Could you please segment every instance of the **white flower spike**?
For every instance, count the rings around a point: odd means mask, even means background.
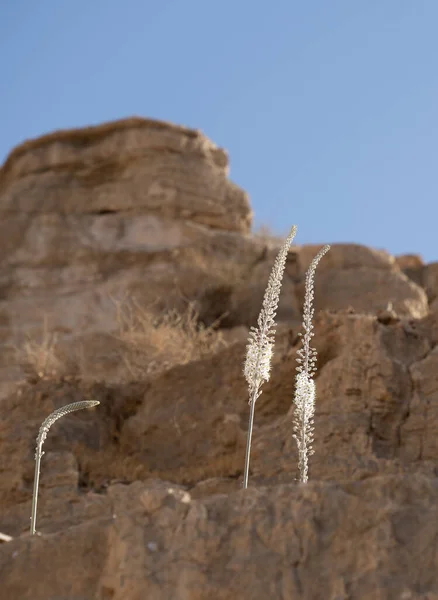
[[[248,483],[250,454],[255,405],[256,400],[261,394],[261,387],[264,381],[269,381],[271,362],[273,351],[275,331],[275,319],[288,251],[290,245],[296,234],[297,227],[293,226],[289,234],[279,252],[270,275],[265,293],[261,311],[258,318],[258,327],[250,328],[244,372],[245,377],[248,383],[250,411],[245,462],[243,487],[247,488]]]
[[[304,483],[308,482],[308,457],[314,453],[312,446],[313,441],[316,389],[313,377],[316,367],[317,351],[309,345],[314,334],[312,320],[314,313],[313,303],[314,293],[314,278],[317,265],[331,247],[326,244],[317,254],[312,261],[306,275],[303,320],[304,337],[300,332],[302,339],[302,348],[298,350],[297,360],[299,364],[297,368],[295,396],[294,401],[295,406],[294,419],[294,432],[293,436],[297,443],[299,459],[300,482]]]
[[[42,447],[49,431],[54,422],[63,416],[70,413],[81,409],[93,407],[99,405],[101,402],[92,400],[93,401],[82,401],[71,403],[60,408],[51,413],[43,422],[39,430],[35,454],[35,471],[33,492],[31,514],[31,521],[30,532],[32,536],[36,534],[35,526],[36,522],[37,504],[41,459],[44,453]]]

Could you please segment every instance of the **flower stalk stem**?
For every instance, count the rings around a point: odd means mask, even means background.
[[[250,455],[252,435],[254,418],[256,394],[254,394],[252,399],[250,403],[250,411],[248,429],[247,436],[246,453],[245,460],[244,475],[243,488],[246,489],[248,485],[249,471]]]

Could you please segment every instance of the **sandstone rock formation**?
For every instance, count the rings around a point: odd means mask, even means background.
[[[36,600],[191,600],[216,599],[438,600],[437,506],[438,444],[438,263],[426,265],[414,254],[400,257],[354,244],[334,244],[318,268],[315,296],[316,309],[314,346],[318,349],[316,432],[308,485],[297,485],[297,455],[292,433],[294,379],[306,269],[319,246],[292,246],[287,260],[271,379],[257,403],[249,489],[241,490],[248,412],[246,384],[242,374],[247,327],[255,323],[278,246],[249,233],[251,213],[246,195],[227,180],[227,156],[200,133],[153,121],[134,119],[90,129],[58,133],[27,143],[13,151],[0,172],[1,251],[0,346],[5,384],[0,406],[0,532],[14,538],[0,545],[0,580],[9,600]],[[227,344],[209,347],[185,362],[172,353],[164,367],[138,378],[125,368],[127,348],[115,334],[118,328],[112,297],[134,296],[142,304],[157,300],[156,311],[193,302],[205,326],[222,316],[219,329]],[[26,335],[38,335],[45,314],[49,334],[57,332],[56,358],[82,348],[80,369],[15,381],[25,373],[14,350]],[[82,399],[99,399],[99,407],[63,418],[53,427],[45,443],[37,524],[41,537],[28,535],[33,478],[35,437],[42,421],[54,408]]]
[[[11,153],[0,171],[0,338],[5,345],[2,374],[9,380],[16,345],[24,335],[38,336],[46,315],[51,329],[68,340],[76,334],[112,331],[115,327],[113,297],[133,296],[145,303],[164,297],[171,303],[184,295],[194,297],[203,280],[206,288],[228,276],[227,268],[209,273],[208,257],[213,254],[218,261],[239,254],[243,263],[254,261],[256,250],[241,237],[250,229],[251,212],[246,194],[227,179],[228,163],[226,154],[199,132],[161,122],[142,119],[130,119],[87,129],[59,132],[22,144]]]
[[[138,213],[156,214],[162,217],[188,219],[194,222],[217,228],[243,232],[248,230],[250,211],[245,193],[227,180],[228,162],[226,153],[211,142],[201,132],[158,121],[136,118],[132,118],[84,129],[60,131],[23,143],[12,151],[2,167],[0,182],[2,193],[2,210],[12,215],[23,214],[79,215],[134,211]]]

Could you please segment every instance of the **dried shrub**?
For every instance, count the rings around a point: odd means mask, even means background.
[[[40,339],[34,339],[27,337],[22,346],[17,349],[17,358],[25,373],[29,376],[41,379],[46,378],[56,378],[66,373],[66,365],[57,352],[57,335],[49,331],[47,315],[45,316]]]
[[[195,308],[194,302],[188,302],[185,312],[180,312],[174,309],[158,314],[153,309],[153,304],[145,307],[134,299],[127,301],[116,301],[117,319],[119,326],[118,339],[123,343],[121,357],[129,373],[136,379],[140,379],[178,364],[186,364],[218,351],[227,345],[221,332],[217,330],[220,319],[208,326],[199,321],[199,315]]]

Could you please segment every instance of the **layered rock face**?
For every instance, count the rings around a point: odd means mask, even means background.
[[[196,276],[209,279],[203,256],[219,245],[218,254],[231,254],[242,246],[241,236],[248,232],[251,221],[251,212],[246,193],[227,179],[228,163],[226,153],[211,142],[200,132],[152,120],[129,119],[81,130],[61,131],[22,144],[11,153],[0,172],[0,339],[6,344],[8,380],[17,341],[25,335],[38,336],[45,318],[51,331],[58,331],[59,337],[115,330],[115,314],[112,299],[130,295],[145,303],[165,297],[170,303],[183,295],[193,296],[199,284]]]
[[[228,172],[228,156],[200,132],[162,122],[137,118],[133,118],[85,129],[61,131],[24,143],[11,152],[0,172],[0,188],[2,192],[2,211],[14,214],[53,214],[62,216],[134,211],[138,214],[155,214],[162,217],[183,218],[216,228],[244,232],[248,230],[250,223],[250,211],[245,193],[227,180]]]
[[[309,484],[297,484],[297,454],[292,432],[294,382],[306,269],[320,246],[292,246],[289,251],[278,314],[279,322],[271,378],[257,402],[249,489],[241,490],[248,412],[246,383],[242,373],[248,327],[255,324],[279,242],[250,235],[251,212],[247,196],[227,179],[227,156],[199,132],[153,121],[134,119],[83,130],[56,133],[22,145],[13,151],[0,172],[0,290],[3,396],[0,403],[0,531],[14,539],[0,545],[0,578],[7,597],[19,600],[144,600],[262,599],[307,600],[438,600],[437,505],[438,481],[438,263],[426,265],[416,256],[391,257],[387,252],[353,244],[334,244],[317,268],[315,294],[315,345],[318,355],[314,454],[311,458]],[[139,379],[126,367],[126,347],[118,345],[114,298],[133,297],[141,304],[154,303],[154,310],[184,307],[191,300],[205,326],[222,316],[220,328],[228,343],[182,364],[172,354],[165,368]],[[15,349],[26,335],[39,336],[45,315],[48,334],[57,333],[56,356],[80,346],[83,360],[75,374],[55,373],[16,383],[24,373]],[[36,435],[42,420],[56,407],[86,399],[100,400],[98,408],[66,416],[54,425],[45,443],[37,524],[41,536],[28,536]]]

